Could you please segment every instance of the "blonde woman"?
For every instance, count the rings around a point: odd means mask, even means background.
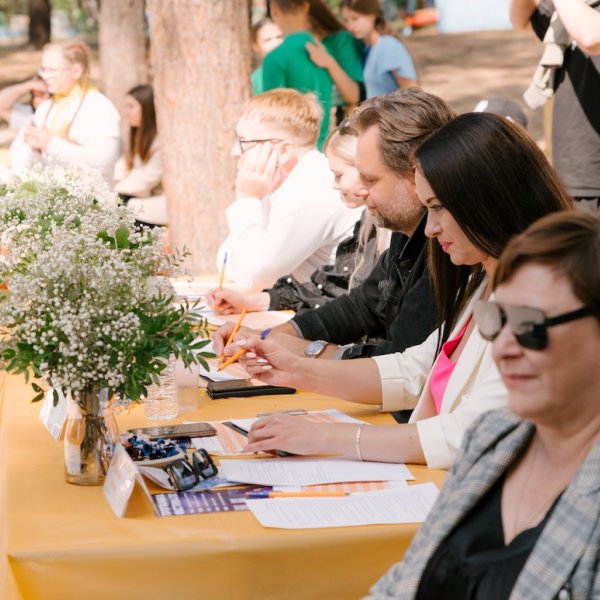
[[[33,123],[22,131],[11,146],[11,164],[14,172],[19,173],[25,166],[36,163],[53,164],[58,162],[79,161],[99,170],[108,182],[112,183],[114,166],[121,153],[120,117],[115,107],[89,80],[89,51],[81,42],[71,41],[63,43],[46,45],[43,51],[39,73],[52,97],[37,108],[33,117]]]

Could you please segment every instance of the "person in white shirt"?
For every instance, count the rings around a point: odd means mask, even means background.
[[[10,152],[12,171],[18,174],[28,165],[39,163],[47,165],[72,161],[79,161],[99,170],[107,181],[112,184],[114,166],[121,153],[120,117],[117,110],[108,98],[102,94],[88,80],[89,65],[87,48],[80,42],[70,41],[59,44],[49,44],[44,47],[39,73],[53,98],[42,103],[35,112],[32,124],[22,130],[11,145]]]
[[[114,189],[134,212],[139,223],[151,226],[168,224],[168,220],[165,197],[162,193],[162,168],[157,129],[153,89],[150,85],[139,85],[129,90],[124,100],[123,113],[129,125],[128,146],[126,152],[116,163],[114,174]]]
[[[236,199],[228,208],[226,214],[230,233],[218,252],[217,264],[219,269],[227,251],[227,277],[233,281],[236,288],[243,291],[258,291],[272,286],[280,276],[291,273],[300,283],[307,282],[315,269],[324,264],[333,264],[338,243],[350,235],[356,222],[360,217],[361,208],[351,209],[340,203],[325,156],[315,149],[323,112],[314,94],[302,94],[294,90],[279,88],[253,97],[246,103],[236,128],[236,141],[231,153],[237,158]]]

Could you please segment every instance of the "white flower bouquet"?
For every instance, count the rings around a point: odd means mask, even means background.
[[[180,265],[184,256],[173,256],[164,251],[160,229],[136,229],[132,212],[120,205],[96,172],[79,167],[66,169],[33,169],[21,180],[10,186],[0,186],[0,283],[4,289],[0,289],[0,358],[2,368],[13,373],[33,374],[46,380],[52,387],[68,391],[75,400],[93,389],[105,388],[133,401],[139,400],[165,367],[170,356],[182,359],[185,365],[205,363],[204,359],[213,355],[199,351],[207,342],[206,322],[199,314],[196,306],[175,307],[172,302],[172,289],[165,276]],[[43,397],[44,391],[34,382],[37,401]]]

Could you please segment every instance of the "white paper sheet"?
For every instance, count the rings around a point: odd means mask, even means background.
[[[334,458],[323,458],[319,459],[298,457],[242,460],[221,459],[220,468],[223,476],[229,480],[244,483],[272,486],[296,486],[353,481],[409,480],[414,478],[405,465],[373,462],[363,462]]]
[[[302,529],[383,524],[418,523],[424,521],[439,493],[437,487],[432,483],[409,486],[405,489],[374,492],[360,492],[337,498],[282,498],[246,500],[249,509],[261,524],[265,527],[292,529]]]
[[[217,287],[219,283],[219,277],[217,276],[211,278],[204,276],[200,278],[192,276],[182,276],[180,277],[171,277],[170,282],[172,285],[177,296],[186,297],[192,299],[204,296],[209,289]]]
[[[249,378],[249,375],[245,371],[240,371],[239,365],[237,363],[220,371],[217,370],[217,363],[214,359],[208,362],[210,370],[206,370],[202,365],[199,365],[199,372],[200,376],[211,381],[226,381],[244,379]],[[237,373],[236,369],[231,367],[237,367]]]

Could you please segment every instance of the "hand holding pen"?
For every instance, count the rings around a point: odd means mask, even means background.
[[[218,369],[219,371],[223,369],[237,361],[249,351],[245,348],[242,348],[239,350],[227,360],[220,365]],[[259,336],[259,340],[264,340],[270,332],[272,328],[268,328],[261,332]],[[241,346],[241,342],[245,342],[245,340],[241,340],[236,344]],[[233,339],[233,331],[230,338]],[[227,345],[230,343],[229,340]],[[241,318],[240,323],[241,325]]]
[[[219,357],[219,359],[222,363],[225,359],[224,351],[226,347],[232,342],[235,335],[239,330],[242,324],[244,318],[247,312],[246,308],[244,308],[241,313],[230,334],[223,348],[223,351]]]
[[[247,371],[250,376],[267,384],[295,387],[302,387],[303,380],[300,376],[300,370],[304,362],[313,360],[300,357],[286,348],[277,338],[264,339],[259,336],[248,334],[243,339],[239,339],[234,343],[247,351],[240,358],[240,363]]]

